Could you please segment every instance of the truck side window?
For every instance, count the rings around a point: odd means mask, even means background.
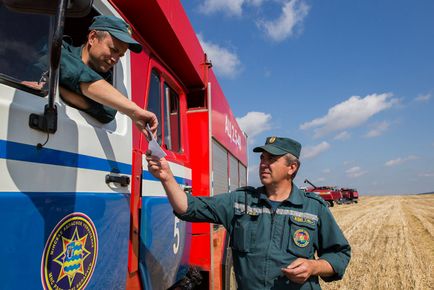
[[[165,148],[174,152],[180,152],[182,148],[181,144],[180,115],[180,106],[179,95],[169,84],[164,81],[164,77],[155,69],[153,69],[151,74],[148,98],[148,102],[147,109],[155,113],[158,119],[160,125],[157,130],[157,140],[159,144],[164,146]]]
[[[166,147],[170,150],[177,152],[181,151],[180,136],[180,131],[179,99],[179,95],[169,86],[165,82],[164,86],[165,96],[164,108],[165,106],[165,120],[164,124],[165,132],[165,141]]]
[[[159,124],[162,124],[161,115],[161,90],[160,75],[154,70],[153,69],[151,76],[150,82],[150,86],[148,98],[148,104],[147,109],[155,114],[158,120]],[[161,126],[158,126],[157,133],[157,140],[160,145],[161,145],[162,139],[162,133]]]
[[[2,4],[0,5],[0,82],[39,95],[42,93],[38,84],[43,81],[44,73],[48,65],[48,59],[46,54],[48,41],[48,37],[50,17],[45,15],[23,14],[14,12],[8,9]],[[27,81],[29,85],[24,85],[23,81]],[[29,91],[29,87],[35,88]]]

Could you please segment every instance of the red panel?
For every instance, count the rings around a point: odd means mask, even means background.
[[[142,155],[140,151],[134,150],[132,156],[132,172],[130,206],[130,214],[131,218],[130,231],[129,247],[128,252],[128,262],[127,285],[132,286],[128,289],[133,289],[140,286],[140,281],[138,278],[139,245],[139,217],[140,195],[142,163]]]
[[[149,60],[149,56],[146,51],[143,51],[139,54],[130,52],[131,66],[131,81],[132,99],[140,108],[145,108],[146,104],[145,99],[147,90],[148,68]],[[143,135],[133,124],[133,149],[139,149],[140,140]]]
[[[209,196],[210,192],[210,183],[209,144],[208,111],[192,111],[187,113],[187,120],[190,133],[188,137],[188,141],[190,146],[190,155],[192,167],[192,190],[194,196]],[[203,269],[209,271],[211,266],[210,249],[211,245],[210,236],[210,225],[207,223],[192,223],[192,248],[190,256],[190,262],[194,265],[198,265]]]
[[[187,113],[187,119],[189,130],[188,142],[190,146],[190,155],[192,167],[193,191],[193,195],[198,196],[209,196],[210,192],[210,179],[209,148],[208,111],[204,111],[198,112],[192,111]]]
[[[202,270],[206,271],[210,271],[211,267],[210,268],[211,263],[210,254],[210,246],[209,223],[208,226],[208,234],[198,235],[192,237],[191,244],[190,262],[192,265],[199,266]]]
[[[247,165],[247,143],[246,145],[247,140],[240,128],[220,87],[212,70],[209,70],[209,82],[211,83],[212,113],[212,135],[238,159],[245,165]]]

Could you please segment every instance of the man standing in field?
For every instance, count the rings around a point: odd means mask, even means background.
[[[239,289],[320,289],[319,276],[325,281],[341,280],[351,257],[350,246],[344,236],[324,201],[313,193],[307,193],[300,190],[292,183],[300,166],[299,157],[302,146],[296,141],[288,138],[268,137],[264,146],[257,147],[252,151],[261,153],[259,172],[262,187],[257,188],[249,187],[241,188],[236,191],[209,197],[194,197],[185,193],[176,182],[166,160],[151,156],[152,152],[147,152],[148,170],[161,181],[176,215],[183,220],[193,222],[209,222],[224,225],[230,236],[230,243],[233,253],[234,268]]]

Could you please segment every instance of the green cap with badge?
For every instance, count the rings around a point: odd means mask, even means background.
[[[94,17],[93,21],[89,28],[89,30],[107,31],[114,37],[119,40],[123,42],[128,44],[130,50],[137,53],[141,52],[142,47],[137,41],[132,38],[132,31],[130,27],[126,22],[119,18],[112,16],[108,16],[102,15]]]
[[[292,154],[297,158],[299,158],[301,150],[301,144],[293,139],[281,137],[267,137],[266,142],[264,146],[255,147],[252,152],[261,152],[265,151],[273,155],[284,155],[288,153]]]

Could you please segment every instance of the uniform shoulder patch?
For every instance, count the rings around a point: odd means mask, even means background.
[[[305,192],[306,197],[316,200],[322,204],[323,205],[327,207],[327,203],[325,202],[323,198],[321,198],[318,194],[311,192]]]

